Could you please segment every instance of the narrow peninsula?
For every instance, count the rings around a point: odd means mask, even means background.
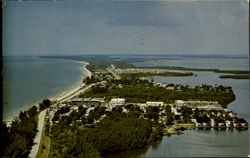
[[[242,118],[237,117],[237,114],[227,109],[227,105],[236,99],[232,87],[227,87],[220,85],[214,86],[208,85],[194,86],[159,83],[147,80],[148,77],[161,76],[192,76],[193,73],[140,69],[122,62],[115,63],[105,62],[93,62],[87,61],[91,64],[85,64],[89,75],[85,78],[81,87],[66,96],[51,100],[46,98],[38,107],[34,106],[27,111],[21,112],[18,117],[12,122],[10,128],[3,124],[3,133],[7,147],[4,151],[5,156],[14,157],[26,157],[31,154],[36,155],[36,157],[101,157],[106,154],[131,150],[138,149],[152,142],[162,138],[165,135],[178,134],[182,134],[184,129],[210,129],[223,130],[227,129],[234,130],[248,130],[248,122]],[[42,130],[38,131],[41,135],[38,146],[34,154],[33,151],[35,145],[33,141],[37,133],[37,126]],[[38,122],[38,117],[41,113],[45,114],[44,125],[40,128]]]

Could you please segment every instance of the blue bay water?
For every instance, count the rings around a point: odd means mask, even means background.
[[[82,64],[70,60],[54,59],[48,59],[36,57],[8,57],[3,57],[3,119],[7,120],[11,118],[20,112],[20,110],[24,110],[41,101],[45,98],[55,97],[60,94],[72,87],[79,85],[82,80],[84,76],[81,70]]]

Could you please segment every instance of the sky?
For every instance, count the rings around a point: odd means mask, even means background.
[[[196,0],[160,1],[123,1],[91,1],[35,2],[7,2],[3,10],[3,55],[70,55],[93,54],[230,54],[249,54],[249,9],[247,1],[232,1],[228,0],[218,1]]]

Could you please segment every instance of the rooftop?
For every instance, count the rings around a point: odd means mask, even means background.
[[[115,98],[111,99],[110,103],[125,103],[125,99],[123,98]]]

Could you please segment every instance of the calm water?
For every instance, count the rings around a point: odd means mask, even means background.
[[[226,156],[224,157],[232,156],[236,157],[249,155],[250,148],[249,147],[249,131],[243,131],[239,132],[236,130],[229,131],[229,130],[224,131],[210,130],[188,130],[182,135],[173,135],[169,137],[165,136],[162,140],[149,145],[144,148],[137,150],[107,155],[105,156],[106,158],[121,157],[208,157],[212,156],[219,157]],[[233,89],[236,95],[236,100],[230,104],[228,108],[236,112],[239,116],[249,120],[249,80],[220,79],[218,75],[224,75],[211,72],[194,72],[198,77],[191,76],[185,77],[166,77],[154,78],[154,82],[162,82],[188,85],[192,85],[194,86],[202,84],[232,86]],[[132,63],[137,66],[179,66],[199,68],[208,68],[231,69],[237,69],[248,70],[249,59],[222,59],[210,58],[206,59],[202,58],[198,59],[187,58],[183,58],[179,60],[162,60],[150,62],[146,62]]]
[[[230,157],[228,156],[240,157],[248,155],[248,141],[244,140],[248,138],[248,132],[235,130],[229,131],[218,131],[213,129],[211,130],[189,130],[185,131],[183,135],[174,135],[167,137],[166,135],[163,139],[153,143],[141,149],[131,151],[112,154],[104,156],[106,158],[114,158],[118,157],[122,158],[133,157],[212,157],[210,156],[219,157]]]
[[[77,86],[80,82],[83,74],[80,68],[82,64],[74,62],[75,61],[56,59],[47,59],[36,57],[3,57],[3,62],[3,119],[6,120],[10,119],[14,115],[18,114],[20,110],[24,110],[37,103],[42,101],[42,99],[54,97],[65,91],[73,86]]]

